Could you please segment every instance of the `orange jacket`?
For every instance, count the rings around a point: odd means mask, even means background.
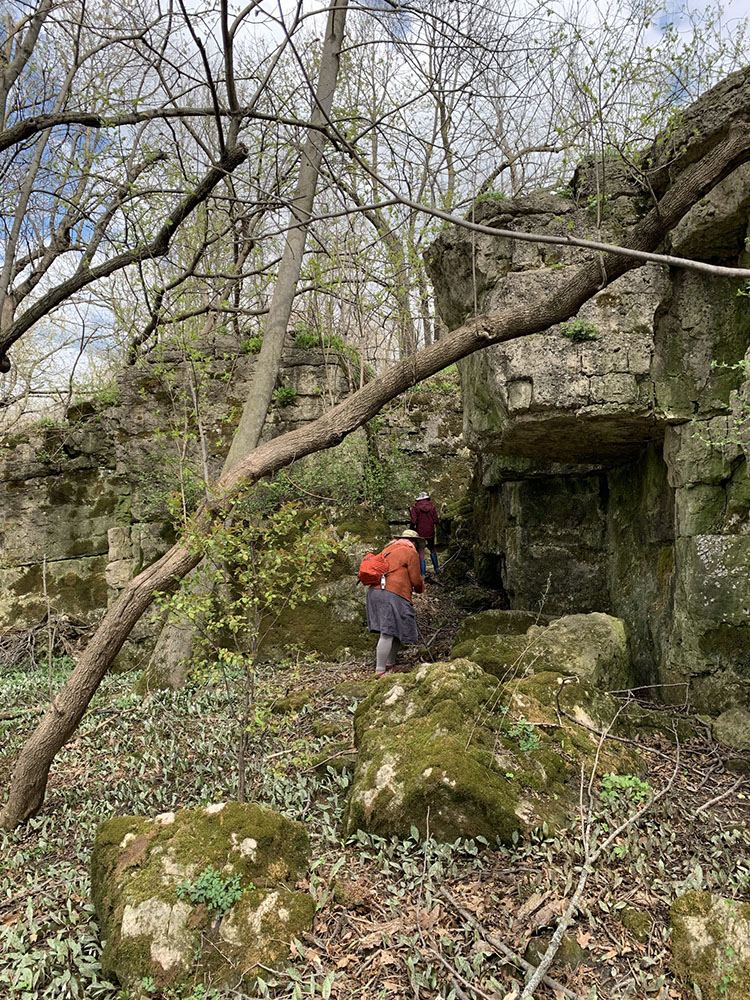
[[[388,571],[384,588],[405,598],[411,602],[412,591],[422,593],[425,588],[424,580],[421,574],[419,556],[413,543],[407,539],[396,539],[383,549],[381,553],[387,561]]]

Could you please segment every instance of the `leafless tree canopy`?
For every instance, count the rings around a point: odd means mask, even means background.
[[[263,330],[311,113],[325,17],[298,5],[282,15],[273,5],[254,1],[235,13],[224,0],[218,11],[132,0],[13,3],[7,6],[0,37],[0,212],[3,242],[0,289],[0,408],[15,411],[37,398],[69,399],[73,381],[89,378],[95,360],[134,359],[176,328],[198,337],[226,325],[240,338]],[[314,126],[326,135],[325,174],[291,321],[306,330],[322,332],[334,322],[376,366],[434,340],[430,293],[421,256],[440,223],[414,206],[465,213],[477,195],[497,197],[562,183],[581,155],[633,154],[682,102],[692,99],[740,59],[744,35],[741,25],[728,34],[718,18],[703,14],[690,35],[654,26],[658,13],[644,4],[604,10],[595,24],[588,6],[521,7],[507,0],[484,4],[460,0],[421,0],[396,7],[388,3],[350,7],[337,94],[332,111]]]

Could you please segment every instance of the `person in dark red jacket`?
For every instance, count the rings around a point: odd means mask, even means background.
[[[410,513],[410,526],[419,536],[425,540],[429,549],[435,574],[439,574],[438,558],[435,546],[435,529],[439,521],[436,507],[431,501],[428,493],[423,491],[419,493]],[[420,566],[423,577],[426,571],[426,562],[421,552],[420,559]]]

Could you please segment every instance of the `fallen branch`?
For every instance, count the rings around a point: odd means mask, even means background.
[[[526,985],[519,1000],[531,1000],[535,990],[543,980],[562,942],[565,932],[572,922],[578,908],[589,877],[593,872],[599,858],[615,841],[620,835],[638,822],[640,818],[667,794],[671,790],[679,770],[680,760],[680,745],[677,741],[674,769],[666,785],[640,808],[616,827],[594,851],[590,853],[593,817],[593,807],[591,791],[600,751],[609,731],[605,731],[601,737],[589,784],[589,803],[587,820],[584,828],[584,818],[581,814],[583,843],[585,854],[585,860],[580,873],[578,884],[569,905],[560,919],[547,949],[536,971]],[[584,773],[582,769],[581,800],[583,797],[583,779]]]
[[[458,996],[462,993],[461,986],[465,987],[484,1000],[494,1000],[491,996],[476,986],[472,984],[461,975],[438,951],[429,946],[428,952],[434,957],[447,969],[452,982],[453,987]]]
[[[482,937],[500,955],[525,972],[532,975],[537,971],[537,967],[520,956],[502,941],[484,927],[471,912],[462,907],[446,888],[440,887],[438,892]],[[585,1000],[582,996],[569,989],[551,977],[545,974],[541,980],[545,985],[558,992],[570,1000]]]
[[[748,780],[745,776],[740,776],[728,789],[710,799],[697,808],[693,816],[696,817],[712,805],[726,798],[739,788],[746,784]]]
[[[0,721],[5,721],[32,715],[42,714],[46,709],[47,705],[31,708],[12,710],[0,712]]]

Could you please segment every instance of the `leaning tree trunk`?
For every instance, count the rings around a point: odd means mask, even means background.
[[[321,131],[329,122],[339,70],[348,0],[336,0],[329,13],[318,78],[310,119],[311,127],[301,155],[300,169],[290,212],[289,229],[270,308],[264,327],[263,343],[257,361],[253,380],[221,474],[229,472],[239,460],[255,448],[259,440],[272,397],[280,366],[284,343],[301,270],[309,222],[311,218],[326,138]],[[194,639],[195,627],[167,621],[161,630],[144,676],[143,687],[168,687],[176,689],[183,686]]]
[[[211,494],[215,499],[201,507],[195,517],[204,521],[228,515],[240,486],[250,484],[303,456],[338,444],[343,438],[377,414],[385,404],[410,387],[482,348],[539,332],[574,315],[597,291],[643,262],[639,259],[610,253],[565,269],[545,296],[471,319],[452,333],[406,361],[398,363],[312,423],[258,446],[217,483]],[[49,770],[56,754],[74,732],[102,678],[130,632],[152,601],[155,593],[182,579],[197,563],[198,557],[179,543],[154,564],[131,581],[104,618],[60,693],[56,696],[19,755],[0,825],[9,830],[42,808]],[[688,210],[730,172],[750,158],[750,125],[742,121],[733,125],[730,121],[711,121],[711,130],[691,136],[670,162],[673,182],[649,213],[633,229],[624,249],[652,252]],[[738,271],[744,278],[750,272]]]
[[[335,0],[329,14],[311,117],[311,126],[302,153],[299,174],[290,212],[289,229],[269,312],[264,327],[263,339],[250,392],[228,454],[225,472],[256,447],[260,437],[279,371],[285,338],[300,274],[309,224],[312,213],[326,138],[320,130],[329,123],[338,76],[344,34],[348,0]]]

